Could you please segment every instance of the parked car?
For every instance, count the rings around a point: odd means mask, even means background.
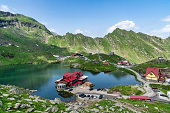
[[[154,92],[159,92],[161,91],[157,89],[153,89]]]
[[[98,91],[102,89],[98,88],[97,91]]]
[[[103,91],[107,91],[104,87]]]
[[[81,97],[85,95],[86,94],[81,93],[83,94],[79,94],[79,97]]]
[[[94,89],[92,88],[88,89],[91,91]]]
[[[73,89],[69,89],[68,91],[73,91]]]
[[[99,99],[102,99],[103,97],[103,95],[101,95],[100,94]]]
[[[153,89],[157,89],[159,88],[153,87],[151,88]]]
[[[90,95],[87,95],[87,97],[90,97]]]
[[[94,96],[94,99],[98,98],[96,97],[98,96]]]
[[[92,100],[94,97],[92,94],[91,96]]]
[[[167,97],[168,97],[168,96],[164,94],[160,94],[160,96]]]
[[[170,81],[167,83],[170,84]]]

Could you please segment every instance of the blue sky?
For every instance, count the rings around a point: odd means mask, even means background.
[[[170,34],[170,0],[0,0],[0,10],[13,12],[16,13],[20,13],[33,18],[37,20],[41,23],[45,24],[46,27],[52,31],[54,31],[58,34],[63,35],[67,32],[76,33],[82,33],[88,36],[97,37],[102,37],[108,33],[113,31],[117,27],[128,30],[133,30],[136,32],[142,32],[147,34],[159,36],[163,38],[167,38]]]

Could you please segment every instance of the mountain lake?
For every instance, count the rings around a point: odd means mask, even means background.
[[[128,85],[143,84],[137,81],[136,81],[134,76],[128,73],[120,71],[110,72],[106,73],[102,72],[98,73],[94,73],[89,71],[85,71],[80,69],[73,69],[63,64],[57,63],[59,64],[39,64],[35,65],[31,64],[13,65],[3,66],[0,67],[0,84],[7,85],[15,85],[19,87],[26,88],[34,90],[39,90],[36,92],[32,94],[35,95],[39,96],[43,98],[50,99],[59,98],[63,101],[70,101],[75,100],[75,96],[70,96],[72,97],[66,98],[62,97],[56,90],[55,85],[55,81],[61,78],[65,72],[74,72],[79,71],[83,73],[84,75],[88,76],[88,81],[93,83],[94,84],[95,84],[94,88],[110,88],[114,86],[123,85]]]

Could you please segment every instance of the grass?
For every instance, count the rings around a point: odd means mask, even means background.
[[[170,85],[166,85],[158,84],[150,84],[150,87],[156,87],[157,88],[167,95],[167,91],[170,91]]]
[[[131,88],[131,85],[127,85],[125,86],[115,86],[111,88],[108,92],[108,93],[112,93],[115,89],[119,89],[121,94],[124,95],[128,95],[126,96],[133,95],[140,95],[144,94],[144,93],[136,88]]]
[[[169,113],[170,109],[170,107],[168,103],[154,102],[151,101],[151,102],[143,100],[131,99],[119,99],[120,101],[128,103],[134,106],[137,105],[139,109],[140,108],[144,110],[143,112],[156,113]],[[155,109],[156,106],[158,109]],[[144,107],[146,106],[149,108]]]

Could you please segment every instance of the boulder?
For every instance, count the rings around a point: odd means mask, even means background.
[[[67,109],[66,107],[66,111],[70,111],[75,109],[71,106],[70,105]]]
[[[3,96],[8,97],[10,95],[8,94],[2,94]]]
[[[95,112],[99,112],[99,109],[93,108],[95,109],[91,109]]]
[[[58,107],[57,106],[53,106],[55,107],[52,107],[51,112],[53,112],[53,113],[58,111]]]
[[[34,109],[35,108],[28,108],[26,112],[32,112]]]
[[[56,104],[60,104],[61,102],[62,101],[58,98],[55,98],[54,101]]]
[[[21,104],[20,103],[16,103],[14,107],[16,109],[18,109],[19,108]]]
[[[3,104],[2,100],[1,102],[0,100],[0,106],[4,105]]]
[[[49,107],[44,111],[47,112],[51,112],[52,108],[53,107]]]
[[[8,98],[8,100],[15,100],[15,98]]]
[[[24,99],[22,100],[29,101],[33,101],[30,99]]]
[[[99,106],[99,109],[101,110],[105,109],[101,106]]]

